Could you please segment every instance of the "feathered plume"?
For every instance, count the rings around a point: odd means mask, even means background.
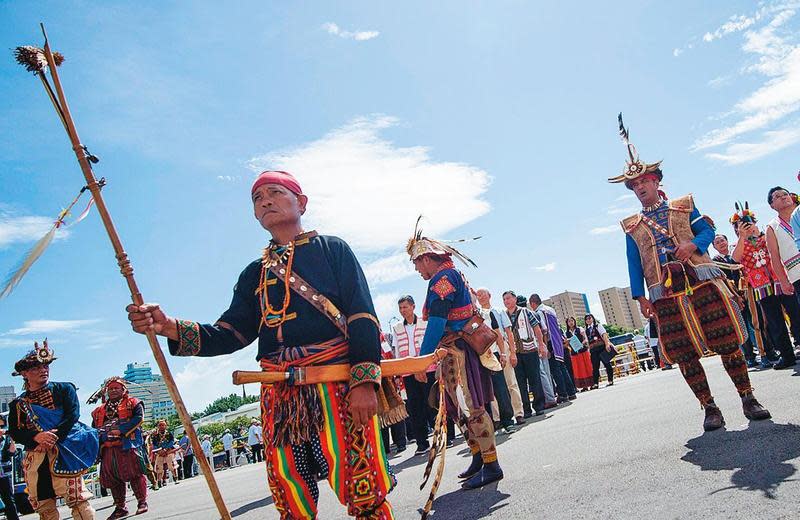
[[[618,115],[619,128],[619,132],[622,139],[625,144],[629,144],[629,132],[625,127],[623,121],[623,116],[621,112]]]
[[[87,188],[84,187],[66,209],[62,210],[53,224],[50,230],[40,239],[36,243],[26,255],[17,267],[6,279],[3,287],[0,291],[0,299],[10,295],[13,290],[20,282],[32,266],[42,255],[51,243],[58,229],[63,225],[66,218],[83,193]],[[78,218],[73,221],[71,225],[77,224],[87,215],[94,201],[91,199],[87,207]]]
[[[415,244],[421,241],[425,241],[431,249],[430,253],[440,252],[444,254],[452,255],[457,258],[466,265],[470,265],[477,268],[477,264],[475,262],[455,248],[447,244],[446,242],[421,236],[423,232],[419,224],[423,218],[421,214],[416,221],[414,233],[408,242],[407,247],[408,254],[413,257]],[[475,238],[450,241],[450,243],[457,243],[470,241],[479,239],[482,237],[475,237]]]
[[[17,62],[25,67],[30,72],[39,73],[44,71],[48,65],[43,49],[33,46],[20,46],[15,49],[14,54]],[[53,58],[56,66],[60,66],[64,60],[64,56],[60,53],[54,51]]]

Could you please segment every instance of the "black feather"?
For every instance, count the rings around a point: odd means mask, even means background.
[[[620,136],[621,136],[624,142],[628,143],[629,139],[629,134],[628,130],[624,126],[622,113],[621,112],[618,114],[619,130]]]

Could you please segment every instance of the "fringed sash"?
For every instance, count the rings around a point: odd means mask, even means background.
[[[298,445],[309,441],[320,433],[324,423],[322,404],[316,385],[292,385],[280,383],[274,385],[273,403],[264,403],[274,425],[272,442],[277,446]],[[295,367],[347,363],[348,342],[341,336],[326,342],[298,347],[286,347],[260,360],[261,370],[286,372]]]

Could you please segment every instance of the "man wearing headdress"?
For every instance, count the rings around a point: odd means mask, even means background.
[[[669,362],[678,364],[686,381],[705,411],[704,430],[713,430],[725,425],[722,413],[715,403],[700,359],[706,349],[719,354],[723,364],[741,397],[744,415],[751,420],[767,419],[771,415],[754,397],[745,361],[740,348],[746,337],[739,305],[725,282],[724,275],[706,253],[714,237],[714,230],[695,206],[691,194],[669,201],[659,187],[663,174],[659,162],[649,164],[640,160],[619,114],[620,134],[627,146],[629,158],[622,175],[608,179],[613,183],[622,183],[635,194],[642,205],[642,211],[620,222],[626,235],[627,255],[632,297],[638,301],[644,317],[655,316],[665,357]]]
[[[134,330],[143,333],[149,329],[168,338],[170,353],[181,356],[214,356],[234,353],[258,339],[257,359],[264,370],[284,372],[290,367],[350,363],[351,381],[308,385],[262,384],[262,419],[269,486],[281,518],[316,518],[319,478],[327,478],[340,501],[347,506],[349,515],[365,519],[393,519],[393,511],[386,497],[396,484],[381,445],[377,391],[381,383],[379,326],[365,276],[353,252],[342,239],[304,230],[300,220],[309,202],[296,178],[287,172],[270,171],[260,174],[250,189],[256,219],[273,237],[260,258],[246,267],[239,277],[230,306],[213,325],[169,317],[157,304],[127,307]]]
[[[171,473],[175,484],[179,483],[175,453],[178,448],[173,433],[167,429],[167,424],[165,420],[159,420],[156,428],[150,437],[154,454],[154,461],[156,477],[160,487],[165,487],[169,476],[167,472]]]
[[[56,359],[46,340],[41,347],[36,342],[34,349],[15,364],[14,376],[20,375],[24,378],[23,393],[9,404],[8,432],[15,441],[25,447],[23,466],[29,501],[41,520],[56,520],[60,518],[55,498],[62,497],[75,519],[90,520],[95,518],[95,513],[88,501],[93,496],[85,486],[82,476],[95,461],[98,453],[98,433],[79,422],[80,408],[75,387],[71,382],[49,382],[49,365]]]
[[[422,356],[433,353],[440,344],[451,352],[441,363],[442,377],[446,388],[448,415],[458,417],[462,415],[458,409],[457,388],[461,388],[467,409],[462,411],[467,417],[467,440],[472,456],[471,465],[458,477],[464,480],[462,487],[466,489],[474,489],[502,479],[504,474],[498,462],[493,423],[484,406],[494,400],[490,372],[482,365],[478,354],[458,334],[476,312],[465,277],[455,267],[452,257],[456,257],[474,266],[473,262],[455,249],[439,241],[423,237],[418,227],[407,246],[407,251],[416,271],[429,283],[422,316],[428,323],[420,350]]]
[[[129,482],[137,503],[136,515],[147,513],[147,482],[145,477],[146,463],[143,459],[144,446],[141,426],[144,415],[144,404],[138,399],[129,395],[126,380],[119,377],[111,377],[105,381],[98,395],[89,400],[96,403],[96,398],[101,399],[101,404],[92,411],[93,427],[98,429],[100,436],[100,482],[103,487],[110,489],[114,502],[115,508],[108,520],[120,519],[128,516],[129,512],[126,506],[126,486]]]

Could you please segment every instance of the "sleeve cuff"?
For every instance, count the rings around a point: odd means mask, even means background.
[[[200,327],[199,323],[185,320],[177,319],[177,326],[179,339],[176,341],[170,340],[169,345],[171,353],[176,356],[195,356],[200,353],[201,349]]]
[[[351,366],[350,371],[350,389],[366,383],[372,383],[376,385],[380,385],[381,379],[381,369],[379,364],[371,362],[362,362]]]

